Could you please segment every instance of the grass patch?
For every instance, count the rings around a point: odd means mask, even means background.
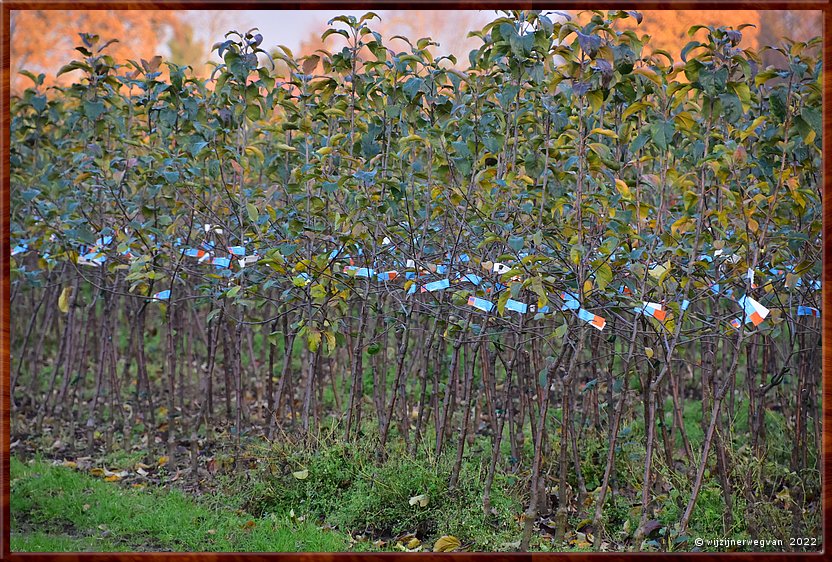
[[[187,497],[178,490],[144,489],[126,489],[116,483],[109,483],[61,466],[55,466],[36,460],[25,463],[15,458],[11,458],[11,506],[12,524],[11,551],[134,551],[138,550],[279,552],[300,551],[340,551],[348,549],[346,537],[336,532],[322,529],[310,523],[272,515],[255,518],[249,514],[226,507],[210,508]]]
[[[517,517],[523,510],[526,491],[526,479],[497,472],[491,494],[491,514],[483,514],[482,501],[487,468],[487,456],[475,442],[463,463],[457,487],[451,490],[448,485],[455,454],[454,449],[437,460],[424,450],[414,458],[404,452],[400,444],[394,445],[385,462],[379,463],[375,459],[376,449],[371,445],[348,445],[334,440],[312,450],[276,444],[255,454],[265,462],[261,474],[254,476],[255,484],[248,509],[254,512],[269,512],[283,515],[292,510],[297,514],[338,528],[368,535],[374,539],[387,539],[413,532],[424,543],[431,543],[443,535],[454,535],[477,552],[507,550],[519,537],[521,530]],[[410,499],[417,496],[427,496],[427,506],[411,505]]]

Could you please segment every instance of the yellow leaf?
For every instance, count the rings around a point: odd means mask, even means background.
[[[167,456],[163,456],[159,458],[157,462],[158,466],[162,466],[168,463],[169,461],[169,457]]]
[[[615,179],[615,184],[617,189],[624,199],[631,199],[632,195],[629,187],[623,179]]]
[[[73,461],[64,461],[63,466],[68,468],[72,468],[73,469],[77,467],[77,463]]]
[[[323,333],[326,338],[327,346],[329,351],[331,352],[335,349],[336,345],[336,337],[333,332],[328,330]]]
[[[112,482],[120,480],[122,478],[117,474],[114,474],[104,477],[104,481],[108,482]]]
[[[667,271],[667,267],[664,265],[657,265],[648,271],[648,272],[651,277],[658,279]]]
[[[249,155],[255,155],[262,160],[266,159],[265,158],[264,155],[260,149],[254,146],[249,146],[245,148],[245,153]]]
[[[421,545],[421,541],[418,538],[414,537],[407,542],[406,546],[408,549],[412,549],[417,547]]]
[[[584,297],[586,297],[591,293],[593,285],[591,279],[586,279],[583,285],[583,289]]]
[[[308,468],[303,470],[294,472],[292,474],[296,479],[300,480],[304,480],[308,478],[309,474]]]
[[[687,217],[682,217],[674,222],[671,226],[671,232],[674,236],[685,232],[694,224],[692,220]]]
[[[318,330],[310,329],[307,334],[307,340],[309,351],[316,352],[320,346],[322,333]]]
[[[434,544],[433,551],[436,552],[452,552],[458,549],[461,545],[460,540],[454,536],[447,535],[438,539]]]
[[[791,501],[791,497],[789,488],[785,487],[784,489],[776,494],[777,499],[787,504]]]
[[[61,312],[66,314],[69,310],[69,299],[72,293],[72,287],[65,287],[62,291],[59,297],[58,302],[58,307]]]
[[[648,358],[652,358],[654,356],[654,352],[652,348],[648,347],[645,347],[644,349],[646,354]]]
[[[618,139],[618,135],[613,131],[608,129],[602,128],[595,128],[590,131],[590,135],[598,134],[609,137],[609,138]]]
[[[414,134],[412,134],[407,136],[400,139],[401,144],[402,143],[407,143],[411,142],[424,141],[424,140],[421,136]]]
[[[641,67],[643,68],[636,68],[633,72],[633,74],[637,74],[642,76],[652,81],[656,84],[661,87],[662,82],[656,72],[650,69]]]
[[[104,476],[105,472],[103,469],[99,468],[93,468],[89,471],[92,476],[94,476],[99,477]]]

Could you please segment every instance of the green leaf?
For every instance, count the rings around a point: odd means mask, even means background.
[[[105,112],[104,102],[100,101],[85,101],[84,104],[84,112],[87,117],[91,120],[95,120]]]
[[[259,213],[257,207],[251,203],[247,203],[246,208],[250,222],[256,223],[259,217]]]
[[[58,72],[56,76],[60,76],[65,73],[80,69],[90,72],[91,68],[87,65],[79,61],[74,61],[62,67]]]
[[[598,285],[599,290],[603,291],[612,280],[613,274],[611,267],[608,263],[604,263],[595,271],[595,278]]]
[[[672,138],[675,131],[675,126],[673,121],[662,121],[652,124],[650,128],[655,144],[662,150],[666,150],[672,141]]]
[[[314,329],[310,329],[307,333],[307,337],[308,349],[312,352],[316,352],[319,348],[321,342],[322,336],[320,331]]]
[[[499,315],[503,316],[504,314],[506,303],[511,296],[509,291],[502,291],[498,300],[497,306]]]
[[[261,116],[261,110],[260,106],[255,103],[253,103],[246,106],[246,110],[245,112],[247,117],[252,121],[258,121]]]
[[[524,238],[521,236],[509,236],[508,244],[510,248],[517,252],[522,251],[524,244]]]
[[[650,130],[649,128],[642,131],[630,145],[630,152],[634,153],[638,152],[641,148],[643,148],[651,136]]]
[[[305,480],[308,478],[309,474],[309,470],[308,469],[304,469],[300,471],[296,471],[292,473],[293,477],[299,480]]]

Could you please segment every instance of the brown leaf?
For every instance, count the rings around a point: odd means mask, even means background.
[[[320,60],[320,56],[316,55],[311,55],[302,63],[302,72],[307,75],[312,74],[318,65]]]
[[[661,522],[657,520],[651,520],[646,522],[644,528],[644,536],[648,536],[659,529],[663,526]]]
[[[146,73],[151,73],[156,72],[159,68],[162,62],[162,57],[158,55],[152,58],[149,62],[143,59],[141,59],[142,64]]]

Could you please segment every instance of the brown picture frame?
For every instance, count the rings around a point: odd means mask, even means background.
[[[259,562],[278,560],[310,562],[365,560],[382,561],[424,559],[435,561],[476,560],[523,562],[560,559],[616,561],[661,556],[673,559],[723,557],[738,561],[758,558],[773,561],[827,557],[832,539],[832,487],[832,351],[832,260],[829,255],[832,241],[832,96],[832,0],[771,0],[743,1],[693,0],[577,1],[523,2],[502,0],[456,1],[432,0],[377,0],[285,2],[244,0],[237,2],[214,0],[174,1],[117,0],[101,1],[79,0],[28,1],[12,0],[2,2],[2,83],[2,159],[3,179],[0,201],[0,215],[3,221],[2,237],[0,299],[2,314],[0,342],[3,375],[0,379],[0,430],[2,501],[0,516],[0,555],[4,559],[34,562],[44,560],[140,561],[187,560],[218,561],[244,559]],[[586,553],[419,553],[274,553],[14,553],[9,551],[10,519],[10,305],[10,239],[9,230],[10,190],[9,166],[10,152],[10,11],[26,9],[160,9],[179,10],[196,8],[215,9],[346,9],[416,8],[457,10],[494,8],[551,9],[638,9],[644,11],[667,9],[707,10],[712,9],[818,10],[823,12],[824,37],[823,52],[823,94],[825,102],[823,121],[823,222],[824,258],[822,268],[822,305],[823,379],[822,390],[823,412],[822,459],[823,551],[819,553],[722,553],[718,554]]]

